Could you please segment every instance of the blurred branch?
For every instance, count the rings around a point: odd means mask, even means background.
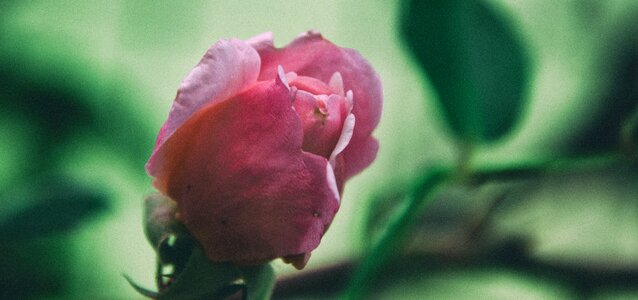
[[[586,299],[597,290],[604,288],[633,288],[638,285],[638,268],[611,271],[592,269],[587,266],[573,265],[565,265],[540,261],[530,256],[528,250],[529,242],[521,239],[509,239],[498,244],[484,247],[478,252],[468,252],[468,256],[451,259],[447,254],[442,252],[405,254],[394,257],[379,269],[379,273],[384,274],[384,280],[374,285],[365,286],[372,292],[381,290],[399,282],[403,282],[441,272],[449,272],[453,270],[467,270],[498,269],[509,270],[551,280],[565,285],[577,293],[577,299]],[[313,296],[324,298],[332,298],[346,287],[344,283],[349,275],[357,271],[357,263],[348,260],[325,267],[278,279],[272,299],[296,299]]]
[[[531,161],[527,162],[494,166],[481,166],[475,167],[470,177],[471,182],[475,184],[482,184],[491,181],[506,180],[529,179],[548,174],[563,173],[574,171],[583,171],[608,166],[625,166],[628,162],[622,155],[614,154],[605,154],[603,155],[582,157],[576,158],[566,158]]]
[[[12,192],[0,194],[0,203],[2,203],[2,210],[0,210],[0,237],[5,241],[16,242],[63,232],[76,228],[81,222],[108,209],[107,197],[104,192],[91,186],[70,179],[58,174],[45,174],[40,178],[16,187]]]
[[[636,108],[628,119],[624,123],[621,129],[621,141],[622,149],[630,159],[638,160],[638,108]]]

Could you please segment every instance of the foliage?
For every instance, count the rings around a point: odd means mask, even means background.
[[[506,21],[483,1],[457,1],[435,0],[425,1],[406,1],[401,20],[402,33],[406,43],[438,92],[438,99],[443,109],[449,126],[460,139],[468,139],[472,142],[498,140],[506,134],[518,123],[526,98],[524,93],[528,78],[528,60],[518,37]]]

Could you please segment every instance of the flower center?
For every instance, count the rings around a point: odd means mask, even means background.
[[[344,93],[343,82],[340,74],[336,71],[328,83],[311,77],[301,76],[291,72],[285,75],[293,96],[293,107],[299,116],[303,125],[304,137],[302,149],[307,152],[313,153],[330,159],[340,141],[344,131],[344,124],[351,122],[345,122],[352,109],[352,92]],[[348,124],[346,127],[353,127],[353,124]],[[349,143],[349,135],[345,143]],[[351,131],[351,128],[346,129]]]

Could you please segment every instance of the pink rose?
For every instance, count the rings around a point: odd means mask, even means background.
[[[312,30],[301,35],[285,48],[279,49],[274,47],[271,33],[265,33],[246,41],[234,39],[219,41],[210,48],[199,63],[182,82],[166,122],[160,130],[155,147],[146,167],[155,187],[178,203],[179,218],[200,243],[211,260],[244,264],[259,263],[280,257],[302,269],[338,210],[344,182],[371,164],[378,150],[378,142],[370,135],[379,122],[382,104],[382,90],[379,78],[372,68],[356,51],[336,46]]]

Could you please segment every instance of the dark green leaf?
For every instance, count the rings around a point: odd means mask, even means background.
[[[78,141],[103,142],[115,152],[128,161],[137,170],[141,170],[140,166],[148,157],[149,148],[153,145],[154,130],[140,112],[130,99],[140,98],[139,90],[134,90],[126,80],[126,75],[100,71],[99,65],[74,51],[72,45],[59,40],[51,41],[56,47],[27,47],[12,35],[6,35],[0,42],[0,104],[2,108],[0,115],[27,121],[32,127],[31,131],[32,149],[23,149],[30,155],[24,174],[34,173],[53,168],[60,158],[54,155],[58,151],[65,153],[71,144],[76,150]]]
[[[459,138],[475,141],[495,141],[509,132],[519,119],[524,101],[524,90],[527,83],[527,61],[522,47],[512,28],[502,17],[481,1],[419,0],[408,0],[402,15],[402,34],[408,46],[435,87],[448,124]]]
[[[156,279],[158,286],[162,290],[187,267],[191,258],[194,248],[197,244],[193,237],[187,231],[183,231],[164,236],[165,237],[158,243],[160,244],[154,246],[158,255]],[[172,271],[168,274],[164,274],[163,266],[172,266]]]
[[[617,44],[609,47],[609,53],[602,61],[604,65],[600,67],[600,73],[597,78],[609,78],[606,88],[599,99],[593,99],[588,103],[595,108],[594,113],[588,118],[584,124],[566,132],[559,143],[567,154],[577,156],[589,155],[616,152],[621,145],[631,156],[636,156],[635,138],[632,146],[632,125],[635,129],[638,123],[638,40],[638,27],[626,33]],[[635,28],[635,20],[633,23],[627,24],[627,28]]]
[[[274,271],[270,264],[266,263],[261,265],[242,267],[241,269],[246,286],[247,300],[265,300],[270,299],[271,294],[272,294],[276,279]]]
[[[240,271],[236,266],[225,263],[215,263],[210,261],[203,252],[200,247],[194,247],[192,254],[184,270],[179,274],[175,280],[166,290],[161,292],[158,299],[163,300],[169,300],[220,299],[228,293],[228,287],[233,285],[233,282],[240,278]]]
[[[69,138],[78,133],[78,128],[91,128],[95,126],[94,122],[95,116],[85,98],[87,94],[84,86],[73,85],[67,77],[62,78],[54,75],[57,70],[53,68],[43,71],[29,65],[37,62],[27,62],[24,57],[14,57],[2,55],[0,59],[0,90],[4,95],[0,99],[3,109],[2,113],[15,114],[28,120],[38,127],[38,142],[50,146],[69,141]]]
[[[46,182],[35,181],[12,193],[3,195],[1,200],[2,208],[0,212],[0,237],[4,240],[19,240],[52,234],[72,229],[87,217],[107,209],[107,198],[103,193],[92,188],[64,178],[51,176]]]
[[[44,299],[59,298],[72,287],[73,271],[76,261],[72,251],[74,243],[71,235],[63,235],[20,240],[3,241],[0,245],[0,252],[2,256],[0,264],[0,299]]]

